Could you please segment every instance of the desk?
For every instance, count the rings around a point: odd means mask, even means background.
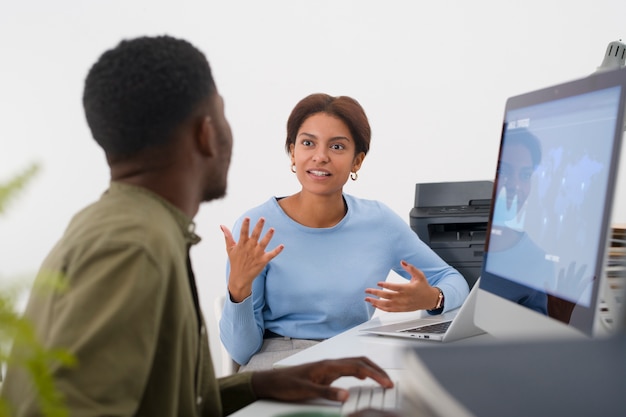
[[[273,367],[281,367],[292,366],[325,359],[333,359],[356,356],[366,356],[386,370],[393,380],[400,380],[404,371],[402,360],[402,354],[407,346],[415,346],[426,348],[440,346],[442,342],[368,335],[359,331],[365,328],[423,317],[428,313],[422,311],[403,313],[381,313],[371,320],[307,349],[275,363]],[[285,413],[300,411],[320,411],[329,413],[338,411],[340,404],[328,401],[319,400],[302,404],[284,403],[267,400],[259,400],[233,414],[232,417],[257,417],[278,416]],[[495,340],[492,335],[484,334],[453,342],[449,344],[472,344]],[[374,382],[362,381],[351,377],[338,379],[334,385],[343,387]],[[444,314],[443,317],[455,317],[457,310]]]

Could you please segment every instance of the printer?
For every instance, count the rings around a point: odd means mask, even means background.
[[[493,181],[463,181],[459,182],[421,183],[416,184],[414,206],[410,212],[410,225],[412,230],[444,260],[460,272],[465,278],[471,288],[479,277],[481,272],[487,228],[491,204]]]

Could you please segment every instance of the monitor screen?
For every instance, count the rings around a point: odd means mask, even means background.
[[[610,218],[623,124],[626,71],[619,70],[596,75],[507,99],[503,125],[475,317],[477,325],[495,336],[560,335],[593,335],[597,311],[598,292],[605,261]]]

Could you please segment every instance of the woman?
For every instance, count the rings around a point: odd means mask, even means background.
[[[342,191],[349,177],[355,181],[370,145],[371,130],[365,112],[357,101],[346,96],[334,97],[324,94],[313,94],[300,101],[292,111],[287,124],[286,150],[291,158],[291,167],[302,187],[298,193],[285,197],[273,197],[263,204],[246,212],[236,223],[232,233],[223,226],[229,260],[227,273],[229,293],[220,322],[220,338],[233,359],[247,370],[270,368],[274,362],[322,340],[333,336],[370,319],[376,308],[386,311],[411,311],[424,309],[435,315],[460,306],[469,291],[465,279],[430,249],[395,212],[380,202],[356,198]],[[410,281],[406,283],[384,283],[391,269]],[[281,243],[266,253],[270,239]],[[256,224],[250,235],[250,223]],[[240,236],[236,244],[233,236]]]

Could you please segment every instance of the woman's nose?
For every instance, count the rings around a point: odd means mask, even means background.
[[[318,149],[313,156],[313,161],[316,162],[326,162],[328,159],[328,151],[325,149]]]

